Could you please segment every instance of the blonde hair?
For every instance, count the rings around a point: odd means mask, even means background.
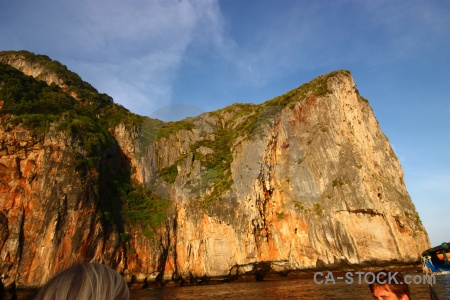
[[[88,300],[128,300],[130,296],[129,290],[122,276],[107,266],[95,263],[89,263],[76,265],[59,273],[44,285],[35,296],[34,300],[69,300],[73,299]]]

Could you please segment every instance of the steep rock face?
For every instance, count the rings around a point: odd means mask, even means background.
[[[237,139],[231,149],[233,158],[230,167],[232,182],[231,189],[203,209],[199,209],[198,196],[192,193],[192,180],[215,170],[202,170],[201,164],[190,155],[199,152],[195,147],[195,138],[190,138],[187,131],[180,131],[169,149],[163,141],[161,148],[172,150],[166,152],[154,150],[148,158],[162,156],[160,165],[152,165],[153,160],[141,164],[141,169],[166,167],[177,160],[178,175],[171,188],[177,209],[173,261],[178,275],[184,278],[226,276],[254,271],[258,264],[265,263],[273,270],[283,272],[299,269],[313,269],[325,266],[342,268],[351,265],[370,266],[393,260],[399,263],[415,262],[421,250],[429,245],[428,237],[417,217],[414,206],[406,190],[400,165],[387,139],[381,131],[367,101],[360,97],[349,73],[341,72],[327,78],[328,94],[320,96],[311,93],[285,107],[272,106],[264,109],[275,111],[272,121],[254,129],[247,138]],[[208,124],[215,124],[211,115],[199,116]],[[216,129],[228,125],[225,116],[225,124],[216,121]],[[198,131],[202,131],[201,125],[197,125]],[[245,118],[239,122],[248,122]]]
[[[109,130],[114,142],[104,154],[100,165],[114,164],[129,171],[129,181],[136,185],[143,184],[159,197],[170,199],[171,205],[166,211],[168,216],[161,226],[153,229],[153,235],[145,234],[143,225],[126,219],[113,225],[104,222],[102,212],[109,203],[106,194],[97,192],[112,182],[104,179],[110,174],[93,169],[86,175],[82,175],[77,167],[76,154],[83,151],[73,137],[52,128],[38,139],[22,127],[8,125],[8,115],[2,116],[0,134],[0,264],[4,285],[35,286],[42,284],[59,270],[79,261],[96,261],[108,264],[124,274],[128,280],[142,282],[175,280],[188,281],[214,277],[221,278],[249,274],[261,276],[271,271],[283,273],[298,270],[312,270],[328,268],[349,268],[396,263],[416,263],[420,252],[429,246],[429,240],[406,190],[400,165],[387,139],[381,131],[368,102],[359,95],[349,72],[339,71],[316,79],[310,83],[261,105],[235,105],[191,119],[159,126],[144,124],[139,128],[119,125]],[[28,63],[18,55],[0,58],[27,73],[70,90],[70,86],[56,75],[40,76],[48,71],[40,65]]]
[[[76,166],[74,146],[75,142],[63,134],[52,129],[41,139],[34,139],[28,131],[2,126],[0,133],[0,202],[1,206],[0,217],[1,239],[0,243],[1,271],[4,276],[4,282],[6,286],[14,282],[19,286],[39,286],[58,271],[75,263],[90,260],[95,257],[97,261],[107,262],[120,269],[123,262],[120,251],[120,241],[117,233],[107,231],[98,219],[98,203],[94,187],[98,180],[98,174],[91,174],[87,177],[82,177]],[[4,119],[0,120],[4,125]]]

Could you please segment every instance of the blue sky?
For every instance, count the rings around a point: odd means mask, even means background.
[[[361,94],[369,100],[382,129],[389,139],[404,169],[407,187],[434,246],[450,239],[448,217],[450,210],[450,42],[450,1],[384,0],[362,1],[357,0],[287,1],[245,1],[237,0],[209,1],[79,0],[75,1],[53,0],[0,0],[0,50],[25,50],[49,56],[66,65],[99,90],[112,96],[114,100],[136,113],[170,120],[221,108],[235,102],[262,102],[284,93],[322,74],[339,69],[350,69]]]

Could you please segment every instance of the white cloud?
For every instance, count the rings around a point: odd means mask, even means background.
[[[78,2],[78,4],[70,9],[77,9],[76,20],[65,24],[61,29],[66,37],[65,51],[66,61],[71,68],[96,87],[99,91],[108,93],[118,102],[136,113],[147,115],[156,109],[171,102],[171,87],[188,46],[196,38],[220,38],[219,30],[214,30],[214,27],[220,26],[220,14],[215,1],[138,1],[122,1],[118,0],[102,1],[85,1]],[[213,28],[208,31],[203,28]]]

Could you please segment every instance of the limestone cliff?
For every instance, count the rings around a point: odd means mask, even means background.
[[[43,133],[35,134],[25,123],[13,122],[14,114],[2,108],[0,134],[0,267],[5,285],[34,286],[40,285],[62,268],[79,261],[98,261],[112,266],[134,282],[171,281],[189,282],[211,278],[232,278],[242,275],[264,276],[268,272],[288,273],[293,271],[332,268],[346,269],[379,265],[416,263],[422,250],[429,247],[428,237],[405,187],[402,169],[387,139],[380,129],[367,100],[360,96],[349,71],[338,71],[317,78],[286,94],[259,105],[235,104],[220,110],[177,122],[166,123],[142,117],[130,123],[130,115],[121,113],[119,121],[107,122],[108,112],[118,110],[116,103],[100,102],[101,108],[90,117],[95,124],[106,124],[108,131],[98,145],[100,152],[88,167],[80,168],[80,153],[86,156],[88,141],[70,131],[62,131],[60,124],[66,120],[55,118]],[[99,106],[99,102],[87,101],[83,88],[74,89],[67,80],[67,73],[48,66],[51,60],[32,60],[35,56],[22,52],[0,53],[0,63],[6,63],[49,84],[55,83],[78,104]]]

